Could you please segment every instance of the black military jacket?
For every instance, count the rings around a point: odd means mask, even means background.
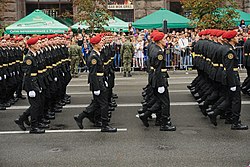
[[[104,68],[103,61],[101,59],[100,55],[94,50],[92,50],[88,59],[87,66],[89,67],[89,71],[88,82],[90,85],[90,90],[93,91],[101,90],[102,91],[106,89],[105,85],[104,84]]]
[[[152,77],[152,83],[151,83],[153,88],[163,87],[161,86],[167,87],[168,85],[167,77],[168,79],[169,77],[169,76],[167,72],[166,65],[166,59],[164,54],[164,50],[162,49],[157,45],[156,44],[152,51],[150,65],[153,71],[154,71]]]
[[[238,70],[238,58],[236,52],[234,50],[233,46],[229,45],[225,45],[225,47],[223,49],[223,61],[224,69],[226,73],[226,80],[227,84],[229,87],[233,87],[239,85],[240,85],[240,80]]]
[[[24,77],[24,90],[28,92],[31,91],[37,91],[37,92],[41,91],[40,87],[37,80],[38,70],[38,66],[37,61],[35,55],[31,52],[29,51],[25,57],[24,59],[23,66],[25,74]]]
[[[250,56],[249,58],[250,54],[250,39],[248,38],[244,44],[244,52],[243,65],[246,67],[250,67]]]

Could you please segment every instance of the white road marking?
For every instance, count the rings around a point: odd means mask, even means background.
[[[199,104],[196,102],[171,102],[170,105],[173,106],[195,106]],[[74,105],[67,105],[62,108],[66,109],[81,108],[84,108],[88,106],[90,104],[78,104]],[[118,107],[140,107],[143,105],[140,103],[126,103],[128,104],[124,103],[126,104],[118,104]],[[30,106],[12,106],[6,109],[9,110],[20,110],[20,109],[24,110],[28,108]],[[250,101],[242,101],[242,104],[245,105],[249,105],[250,103]],[[3,112],[5,111],[0,111]]]
[[[48,133],[71,133],[86,132],[99,132],[102,130],[100,129],[77,129],[75,130],[45,130],[45,134]],[[0,135],[15,134],[29,134],[29,131],[2,131],[1,130]],[[120,132],[126,132],[127,130],[127,128],[118,128],[117,131]]]
[[[67,94],[72,95],[92,95],[92,92],[67,92]],[[169,90],[169,93],[188,93],[191,91],[187,90]]]
[[[136,82],[122,83],[117,84],[116,82],[115,86],[130,86],[139,85],[139,83],[143,84],[141,85],[145,85],[147,84],[146,81],[145,82]],[[185,84],[189,84],[192,82],[190,81],[177,82],[169,81],[170,86],[175,85]],[[86,87],[90,85],[87,84],[70,84],[66,87]]]

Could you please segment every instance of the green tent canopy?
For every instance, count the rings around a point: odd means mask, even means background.
[[[109,19],[107,25],[108,23],[108,26],[104,26],[104,29],[108,31],[119,32],[121,29],[124,32],[128,32],[128,23],[116,17],[113,18],[115,19]],[[82,21],[84,22],[78,22],[72,26],[70,27],[75,30],[79,28],[82,29],[88,29],[89,27],[86,22],[87,21]]]
[[[192,28],[191,25],[189,25],[190,20],[182,16],[168,10],[164,8],[161,8],[161,9],[155,12],[140,19],[136,21],[132,24],[135,28],[142,29],[163,28],[163,21],[166,20],[167,20],[167,28]]]
[[[6,33],[9,34],[53,34],[58,33],[56,34],[63,33],[68,30],[68,27],[64,25],[50,17],[40,10],[36,10],[32,12],[32,13],[18,21],[11,25],[6,28]]]
[[[240,16],[240,18],[238,19],[236,19],[237,24],[239,25],[241,20],[244,20],[246,25],[250,25],[250,14],[237,9],[236,8],[236,12],[238,12]]]
[[[82,29],[88,29],[89,27],[86,22],[87,21],[82,21],[84,22],[78,22],[71,26],[71,28],[75,30],[79,28]]]
[[[123,21],[123,20],[120,19],[116,17],[113,18],[115,19],[110,19],[108,22],[108,26],[104,26],[104,29],[107,30],[114,32],[119,32],[121,29],[123,33],[124,32],[128,32],[128,23]]]

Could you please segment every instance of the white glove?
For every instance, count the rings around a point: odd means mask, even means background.
[[[28,93],[29,97],[36,97],[36,95],[35,91],[29,91]]]
[[[56,76],[54,79],[54,80],[56,83],[58,79],[57,78]]]
[[[8,78],[6,77],[8,76],[4,75],[4,79]]]
[[[235,87],[231,87],[230,90],[234,92],[235,90],[236,92],[236,85]]]
[[[66,74],[62,73],[63,76],[66,76],[64,75]]]
[[[98,91],[94,91],[94,94],[97,96],[101,95],[100,94],[100,90],[96,90]]]
[[[1,82],[2,78],[0,75],[0,80]]]
[[[15,72],[13,72],[14,77],[15,76]]]
[[[163,85],[162,87],[158,87],[158,91],[160,94],[164,93],[165,89],[165,87]]]
[[[19,71],[17,71],[18,76],[19,75]]]
[[[105,86],[108,87],[108,84],[106,80],[105,82]]]

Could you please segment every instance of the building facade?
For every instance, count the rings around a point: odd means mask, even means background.
[[[117,17],[127,22],[132,22],[149,14],[161,8],[165,8],[179,14],[184,14],[182,7],[179,0],[108,0],[108,9]],[[4,14],[4,23],[7,25],[16,21],[27,15],[36,9],[42,9],[47,14],[53,17],[56,17],[63,13],[67,11],[73,13],[74,9],[73,10],[73,5],[71,0],[7,0],[6,10]],[[250,13],[250,0],[237,0],[238,4],[239,4],[239,8],[246,12]]]

